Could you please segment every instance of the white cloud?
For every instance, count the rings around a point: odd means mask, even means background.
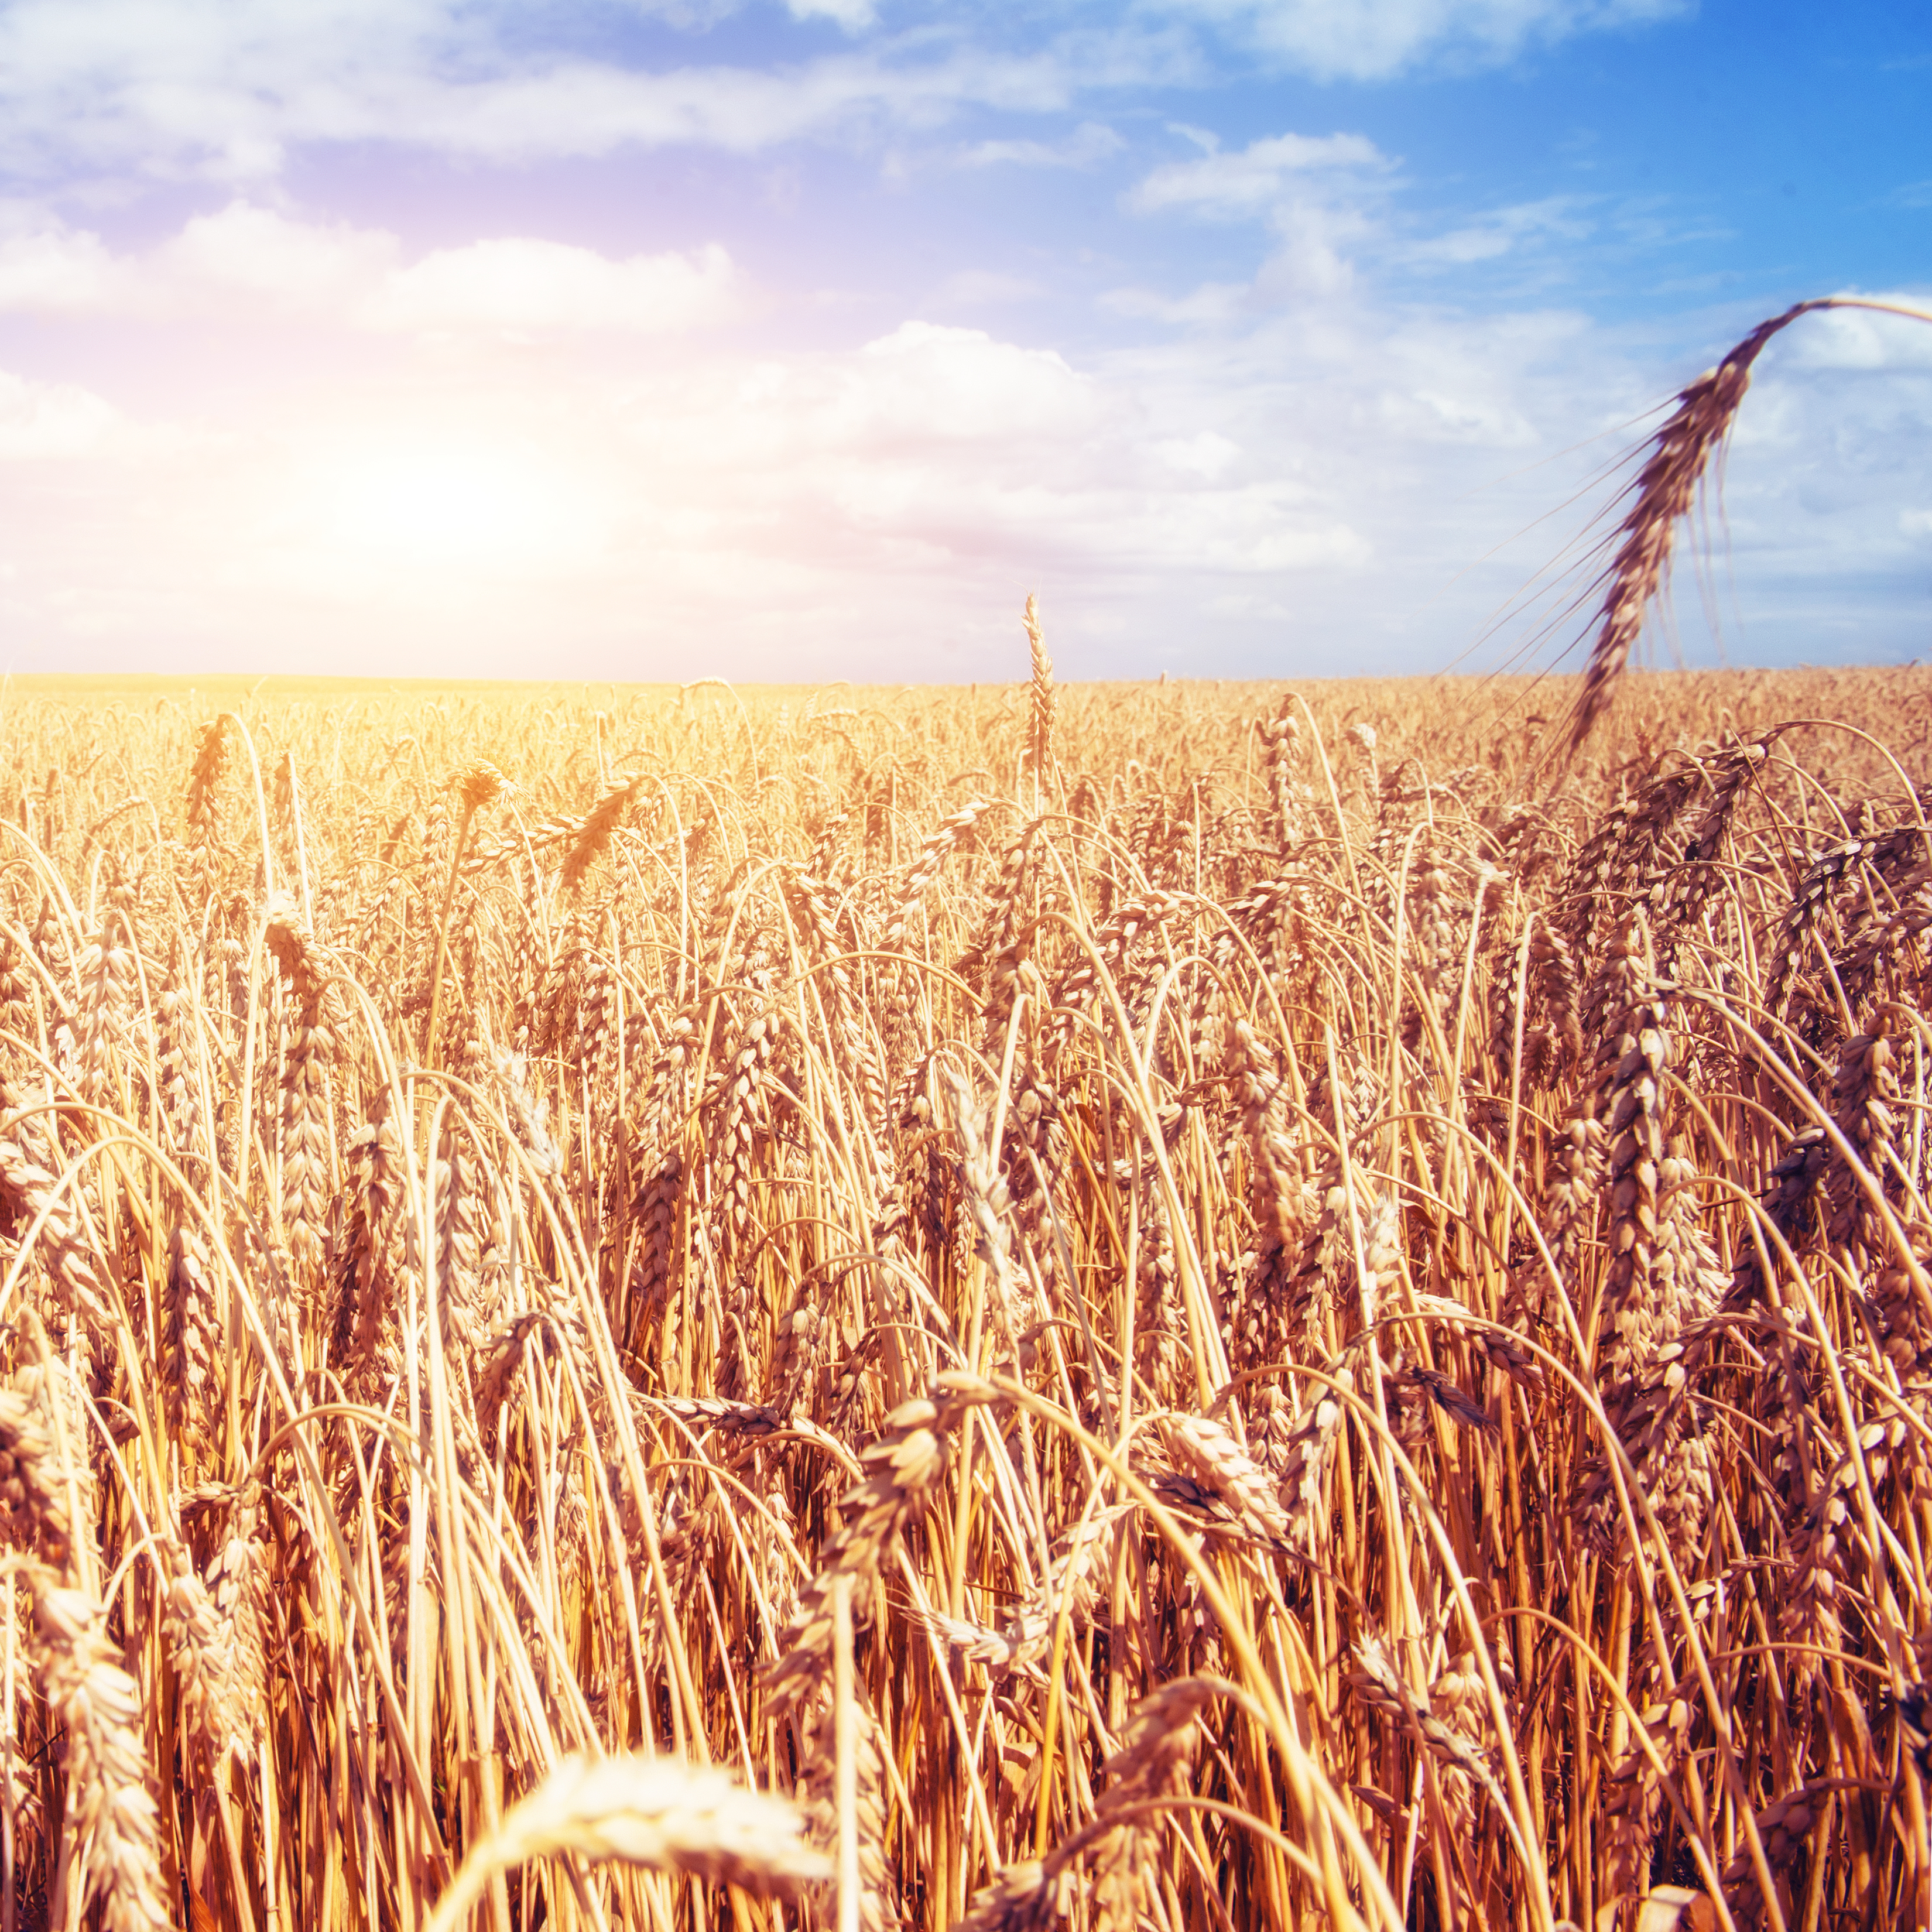
[[[512,331],[599,328],[658,333],[715,324],[731,319],[740,307],[740,279],[724,248],[714,244],[688,254],[674,253],[615,260],[588,249],[539,240],[506,238],[435,252],[386,276],[356,312],[359,323],[376,328],[434,330],[481,328]]]
[[[76,314],[111,308],[123,284],[122,268],[95,235],[73,232],[56,224],[0,236],[0,313]]]
[[[1281,64],[1322,80],[1379,80],[1437,58],[1465,65],[1505,62],[1529,47],[1592,32],[1648,23],[1688,13],[1694,0],[1147,0],[1148,10],[1214,23]]]
[[[1238,218],[1263,214],[1280,200],[1294,181],[1346,173],[1375,175],[1388,172],[1394,164],[1366,137],[1351,133],[1312,137],[1292,132],[1258,140],[1238,152],[1210,152],[1195,160],[1168,164],[1156,169],[1130,193],[1129,206],[1144,213],[1177,207],[1215,216]]]

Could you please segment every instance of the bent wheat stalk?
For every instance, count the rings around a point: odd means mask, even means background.
[[[1567,750],[1574,757],[1610,704],[1653,599],[1666,578],[1677,526],[1690,510],[1713,454],[1720,447],[1744,400],[1756,358],[1772,338],[1808,312],[1834,308],[1860,308],[1932,322],[1932,315],[1906,305],[1850,296],[1832,296],[1804,301],[1761,324],[1731,350],[1719,363],[1679,393],[1673,412],[1650,440],[1647,455],[1633,488],[1635,500],[1605,545],[1615,552],[1597,581],[1605,586],[1592,626],[1594,633],[1581,694],[1573,712]]]

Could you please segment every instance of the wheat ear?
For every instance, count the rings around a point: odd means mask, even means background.
[[[1036,597],[1028,595],[1023,620],[1029,640],[1031,668],[1031,694],[1027,761],[1034,777],[1036,801],[1038,788],[1043,783],[1052,758],[1056,700],[1052,661],[1046,648]]]
[[[453,1932],[495,1874],[540,1857],[572,1852],[593,1862],[614,1860],[715,1882],[729,1882],[758,1896],[784,1895],[832,1874],[830,1861],[803,1844],[801,1815],[789,1802],[744,1789],[721,1771],[666,1759],[634,1756],[592,1760],[573,1755],[560,1760],[537,1790],[511,1808],[495,1831],[471,1850],[428,1923],[427,1932]]]

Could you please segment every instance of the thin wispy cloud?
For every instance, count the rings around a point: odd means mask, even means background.
[[[1508,62],[1532,47],[1550,45],[1582,34],[1653,23],[1688,12],[1694,0],[1154,0],[1160,11],[1171,16],[1203,21],[1240,37],[1256,52],[1317,80],[1383,80],[1432,61],[1465,68]]]
[[[1122,136],[1106,124],[1088,121],[1065,137],[1055,142],[1020,139],[992,140],[980,142],[964,149],[958,158],[962,166],[974,167],[1007,164],[1028,166],[1090,168],[1120,152],[1127,146]]]
[[[1296,183],[1348,174],[1382,175],[1392,171],[1395,164],[1364,136],[1348,132],[1317,136],[1290,132],[1256,141],[1238,152],[1210,152],[1192,160],[1169,163],[1152,171],[1130,192],[1127,204],[1140,213],[1178,208],[1211,216],[1239,219],[1264,214],[1282,201]]]
[[[1128,26],[1071,27],[1039,46],[1010,46],[960,32],[868,34],[874,10],[837,0],[787,10],[802,23],[827,20],[846,31],[829,52],[800,46],[769,64],[710,58],[701,36],[660,44],[654,57],[586,53],[579,36],[556,32],[563,10],[457,4],[452,0],[310,0],[285,7],[252,0],[218,7],[183,0],[16,0],[0,12],[0,154],[29,177],[69,166],[136,164],[241,180],[272,176],[300,146],[380,142],[475,159],[518,163],[678,145],[753,154],[806,138],[848,138],[869,130],[938,128],[969,106],[1056,113],[1084,91],[1147,82],[1156,70],[1145,32]],[[668,26],[682,23],[680,10],[662,10]]]
[[[800,139],[848,138],[867,130],[932,128],[974,106],[1057,113],[1104,92],[1237,74],[1255,60],[1319,79],[1378,80],[1427,64],[1505,62],[1530,47],[1670,17],[1677,0],[1154,0],[1127,12],[1069,6],[1040,38],[1000,28],[998,14],[908,16],[868,0],[787,0],[784,5],[637,4],[657,33],[644,49],[598,46],[573,9],[435,0],[13,0],[0,14],[0,151],[23,170],[47,176],[70,162],[178,169],[237,182],[272,178],[304,146],[378,141],[496,161],[590,156],[676,144],[754,153]],[[719,56],[710,44],[713,29],[775,16],[806,37],[767,63]],[[811,44],[814,28],[838,34],[831,47]]]

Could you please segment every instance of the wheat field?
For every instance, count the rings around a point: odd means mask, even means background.
[[[0,1926],[351,1932],[394,1928],[1042,1928],[1889,1927],[1926,1922],[1932,1612],[1932,1229],[1926,1132],[1932,671],[1629,675],[1580,752],[1563,736],[1578,681],[1058,686],[1036,632],[1031,682],[953,690],[368,687],[16,680],[0,710]]]

